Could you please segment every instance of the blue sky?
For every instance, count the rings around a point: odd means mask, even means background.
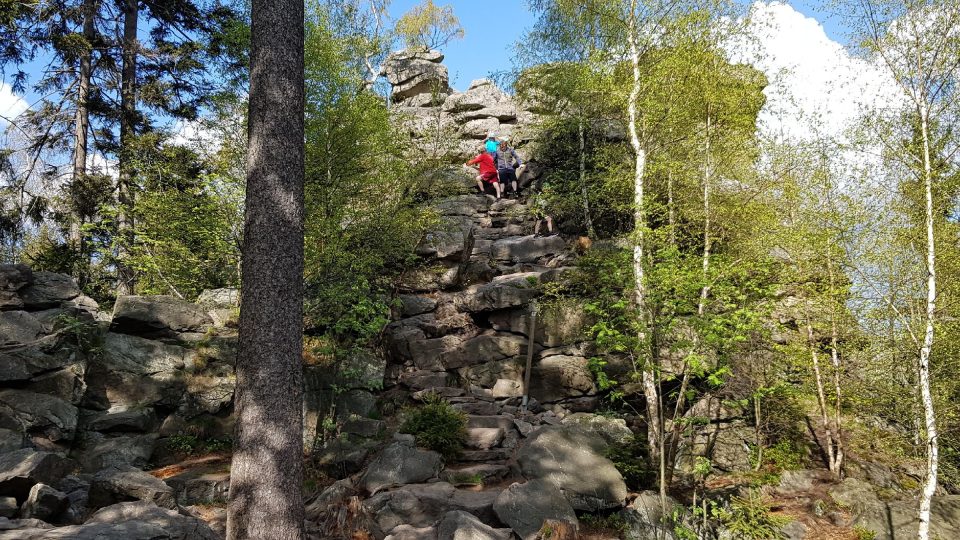
[[[465,30],[465,38],[447,45],[443,51],[446,55],[445,62],[450,71],[451,85],[458,90],[465,90],[472,80],[489,76],[493,73],[509,70],[513,67],[512,59],[518,42],[535,21],[535,16],[529,11],[526,0],[434,0],[437,5],[451,5]],[[820,7],[823,3],[815,0],[800,0],[793,2],[786,2],[799,12],[822,23],[828,37],[842,43],[844,39],[843,31],[835,18],[827,16]],[[415,5],[419,4],[421,0],[394,0],[390,8],[391,16],[396,19]]]
[[[435,0],[436,5],[451,5],[465,30],[465,37],[446,46],[443,51],[446,55],[445,62],[450,71],[451,85],[457,90],[465,90],[472,80],[486,77],[495,72],[508,70],[513,67],[511,60],[514,54],[516,44],[526,30],[532,26],[534,17],[523,0]],[[394,0],[390,7],[391,16],[398,18],[421,0]]]
[[[769,3],[760,9],[773,24],[768,30],[759,30],[767,57],[757,66],[780,81],[767,89],[769,110],[791,110],[794,116],[813,115],[835,120],[838,125],[853,114],[854,106],[848,97],[874,94],[879,77],[845,53],[842,47],[846,37],[836,18],[830,16],[821,9],[823,0],[797,0],[787,4]],[[472,80],[512,69],[517,45],[536,20],[528,8],[526,0],[434,0],[439,5],[451,4],[465,29],[465,38],[449,44],[444,50],[452,84],[457,90],[465,90]],[[28,105],[19,97],[11,94],[9,87],[0,84],[0,114],[14,116]],[[393,0],[390,13],[395,20],[421,0]],[[6,124],[0,118],[0,130]],[[791,74],[781,76],[785,69]],[[28,93],[27,100],[34,98]]]

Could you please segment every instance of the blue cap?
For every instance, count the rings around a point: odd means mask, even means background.
[[[498,149],[498,143],[495,141],[491,140],[487,140],[485,144],[485,147],[488,152],[496,152]]]

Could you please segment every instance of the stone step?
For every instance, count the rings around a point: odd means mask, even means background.
[[[475,485],[490,484],[499,482],[505,478],[510,474],[510,467],[504,464],[486,463],[480,464],[446,468],[441,475],[441,479],[446,481],[454,485]]]
[[[497,415],[500,411],[500,405],[494,402],[480,401],[470,401],[468,402],[452,404],[452,407],[469,415]]]
[[[500,445],[504,438],[505,434],[505,430],[499,427],[491,428],[467,428],[467,436],[466,447],[477,450],[489,450]]]
[[[468,429],[471,428],[498,428],[504,430],[504,432],[514,428],[514,419],[506,416],[496,415],[472,415],[468,417],[467,424]]]
[[[465,450],[458,456],[458,461],[462,463],[493,462],[504,462],[510,459],[511,455],[511,451],[504,449],[493,449],[491,450]]]

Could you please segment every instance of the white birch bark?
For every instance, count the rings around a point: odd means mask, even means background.
[[[639,360],[642,373],[642,380],[647,408],[648,432],[648,442],[650,451],[655,462],[659,459],[661,438],[660,423],[661,419],[655,371],[646,352],[647,329],[646,300],[644,259],[645,224],[644,175],[646,160],[646,153],[639,136],[637,102],[641,89],[640,66],[640,54],[638,45],[637,10],[637,0],[631,0],[628,18],[628,37],[629,51],[632,67],[632,84],[628,102],[628,128],[631,145],[635,155],[634,188],[634,213],[636,232],[636,238],[633,253],[633,268],[635,280],[634,300],[641,320],[640,340],[641,344],[641,356]]]
[[[930,359],[933,343],[937,293],[935,262],[936,257],[933,220],[932,173],[929,134],[928,108],[921,107],[920,115],[923,144],[926,237],[927,293],[924,339],[920,350],[919,367],[919,383],[924,415],[926,442],[928,449],[928,464],[927,475],[920,499],[918,538],[922,540],[928,540],[929,536],[931,502],[937,486],[938,464],[938,445],[936,419],[930,381]]]

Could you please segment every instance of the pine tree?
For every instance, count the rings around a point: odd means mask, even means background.
[[[304,4],[298,0],[256,0],[252,3],[250,93],[248,120],[249,131],[240,328],[235,405],[237,423],[231,477],[227,537],[231,539],[262,538],[286,540],[303,538],[302,459],[302,358],[304,239],[304,94]]]

